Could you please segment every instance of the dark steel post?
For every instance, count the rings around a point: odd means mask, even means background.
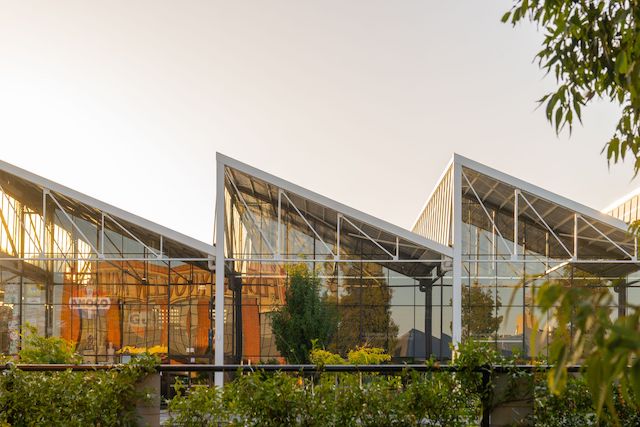
[[[482,410],[482,414],[481,427],[490,427],[491,395],[489,391],[490,387],[490,372],[489,367],[486,366],[482,368],[482,383],[481,388]]]

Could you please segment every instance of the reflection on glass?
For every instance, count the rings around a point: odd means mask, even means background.
[[[225,240],[226,266],[234,284],[228,296],[234,301],[234,329],[231,347],[235,362],[284,361],[277,350],[271,326],[271,314],[284,304],[288,267],[295,264],[303,264],[319,278],[322,298],[330,304],[335,304],[339,319],[337,330],[327,349],[344,354],[362,344],[384,348],[398,361],[423,360],[428,356],[447,357],[441,347],[448,347],[451,335],[448,324],[451,318],[451,310],[439,310],[443,306],[450,306],[451,279],[439,279],[429,286],[428,295],[419,289],[421,281],[432,280],[434,263],[422,262],[420,256],[433,260],[433,255],[426,255],[425,249],[361,222],[339,215],[336,211],[231,168],[227,168],[225,184]],[[434,342],[434,334],[443,345],[427,346],[427,342]],[[398,250],[398,259],[393,259]]]
[[[555,326],[549,315],[542,316],[535,304],[536,293],[539,288],[550,283],[559,283],[564,286],[579,286],[598,292],[604,290],[610,293],[612,303],[611,314],[613,318],[624,308],[620,302],[626,297],[628,302],[636,301],[625,284],[633,282],[632,276],[626,277],[608,273],[615,270],[616,264],[614,258],[608,263],[566,263],[567,252],[553,236],[539,223],[521,220],[518,225],[518,261],[512,261],[510,253],[513,249],[513,213],[508,210],[490,206],[488,212],[494,222],[496,229],[475,199],[465,198],[463,205],[463,277],[462,314],[463,338],[469,337],[494,343],[499,350],[506,354],[517,352],[523,355],[547,355],[549,339]],[[567,247],[572,247],[571,240],[563,235],[559,237]],[[588,247],[588,242],[583,242],[582,247]]]
[[[119,350],[127,347],[159,349],[165,359],[177,362],[210,361],[213,353],[211,304],[213,276],[206,263],[208,255],[168,240],[164,240],[163,257],[158,258],[160,236],[107,215],[52,191],[44,196],[42,188],[13,177],[3,181],[0,194],[0,353],[13,355],[20,349],[20,327],[28,323],[34,326],[40,334],[63,337],[74,343],[86,362],[115,362]],[[177,257],[180,261],[169,258],[166,253]]]

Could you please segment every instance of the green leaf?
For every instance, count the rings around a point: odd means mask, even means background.
[[[549,309],[559,302],[564,291],[562,287],[556,284],[547,283],[541,287],[536,296],[537,304],[545,311],[551,310]]]
[[[618,161],[618,156],[620,140],[616,137],[612,138],[607,144],[607,159],[611,160],[612,158],[614,159],[614,163]]]
[[[631,367],[628,378],[631,385],[631,389],[633,390],[633,394],[640,397],[640,360],[636,360]]]
[[[555,104],[556,104],[559,98],[559,96],[557,92],[552,94],[551,94],[550,98],[547,104],[546,111],[546,115],[548,120],[551,121]]]
[[[620,73],[621,74],[625,74],[628,70],[628,60],[626,52],[622,49],[616,58],[615,66],[616,72]]]
[[[555,116],[555,125],[556,133],[559,133],[561,121],[562,121],[563,112],[563,108],[560,106],[559,106],[556,111]]]
[[[574,97],[573,104],[573,108],[580,123],[582,123],[581,108],[581,107],[580,103],[578,99]]]

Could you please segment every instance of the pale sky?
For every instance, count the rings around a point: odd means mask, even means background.
[[[453,151],[600,210],[640,184],[631,181],[631,163],[608,170],[601,148],[614,129],[617,109],[602,101],[584,112],[585,127],[578,126],[571,137],[557,137],[535,102],[554,84],[531,62],[542,38],[532,26],[513,29],[499,20],[511,1],[297,1],[41,1],[0,1],[0,158],[23,168],[208,243],[212,241],[216,150],[225,154],[398,225],[409,229]]]

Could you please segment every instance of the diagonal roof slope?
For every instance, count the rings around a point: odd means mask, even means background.
[[[524,191],[537,197],[566,208],[581,215],[588,217],[608,225],[619,230],[626,232],[629,227],[624,222],[593,208],[587,206],[537,186],[515,177],[458,154],[454,154],[453,162],[460,164],[465,168],[470,169]]]
[[[434,258],[443,256],[452,257],[453,253],[452,249],[447,246],[380,219],[355,209],[319,194],[234,159],[217,152],[217,158],[219,165],[227,166],[234,169],[280,188],[286,191],[297,195],[312,202],[326,207],[355,220],[369,225],[394,236],[425,248],[432,252]]]
[[[6,162],[0,160],[0,171],[4,172],[11,175],[40,187],[44,188],[106,213],[133,225],[163,236],[163,237],[211,256],[215,256],[215,250],[214,246],[185,235],[136,215],[106,203],[67,187],[52,181]]]
[[[548,229],[553,230],[552,247],[548,254],[555,258],[574,258],[574,231],[578,229],[578,258],[584,262],[598,259],[634,261],[634,236],[628,232],[628,225],[623,221],[584,205],[455,153],[444,173],[429,197],[413,228],[416,233],[436,239],[444,244],[452,245],[453,192],[453,171],[460,167],[462,176],[461,183],[462,199],[480,203],[488,209],[502,212],[501,223],[507,240],[513,240],[513,213],[517,206],[519,220],[531,225],[527,241],[529,249],[541,254],[545,253],[545,234]],[[478,208],[471,211],[468,221],[481,228],[490,227],[490,220],[486,217],[487,213]],[[634,265],[628,264],[628,269],[636,269]],[[519,201],[516,205],[516,191]]]

